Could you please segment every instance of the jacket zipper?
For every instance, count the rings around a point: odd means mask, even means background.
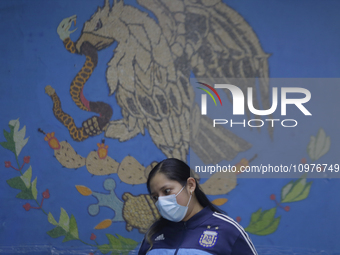
[[[187,230],[186,222],[184,222],[184,226],[183,233],[181,241],[177,247],[176,251],[174,255],[177,255],[178,251],[180,247],[183,242],[186,230]]]

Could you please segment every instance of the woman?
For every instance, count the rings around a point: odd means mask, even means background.
[[[155,203],[162,217],[152,225],[146,234],[139,251],[138,255],[149,254],[197,254],[201,255],[208,254],[230,254],[234,255],[257,254],[255,249],[247,234],[239,224],[224,214],[210,202],[200,188],[198,183],[191,175],[190,167],[185,163],[177,159],[171,158],[164,160],[155,166],[150,173],[147,182],[147,188]]]

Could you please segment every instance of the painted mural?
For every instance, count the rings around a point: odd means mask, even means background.
[[[175,157],[190,163],[189,154],[193,154],[206,164],[216,164],[224,160],[237,168],[235,173],[215,173],[205,178],[196,173],[202,188],[212,202],[241,224],[249,234],[260,254],[337,254],[340,250],[338,242],[340,222],[337,217],[340,207],[336,195],[339,191],[339,178],[329,178],[328,173],[339,173],[339,120],[331,116],[339,106],[336,97],[340,91],[336,86],[323,88],[310,85],[313,101],[308,105],[314,117],[293,130],[270,126],[253,129],[229,129],[222,126],[211,128],[211,119],[200,114],[200,106],[190,78],[230,82],[233,77],[243,81],[239,87],[244,93],[251,86],[254,108],[268,109],[271,105],[271,77],[336,78],[340,75],[339,48],[335,44],[340,38],[335,32],[340,25],[337,13],[340,9],[340,3],[329,1],[329,6],[315,1],[315,7],[306,7],[307,1],[300,3],[263,1],[261,7],[252,1],[190,0],[157,0],[117,1],[101,0],[97,1],[62,1],[55,3],[15,1],[11,2],[0,2],[1,26],[11,31],[5,34],[12,42],[2,42],[2,82],[0,94],[2,109],[0,147],[3,164],[0,188],[0,254],[136,254],[146,231],[159,214],[146,189],[146,180],[153,166],[166,157]],[[254,165],[269,157],[274,162],[288,161],[307,169],[313,169],[321,178],[312,178],[305,170],[296,178],[242,178],[241,167]],[[226,99],[222,102],[232,105],[232,94],[224,89]],[[320,24],[310,18],[317,12],[321,13]],[[320,29],[323,23],[328,23],[329,30]],[[314,38],[314,33],[322,34],[323,38]],[[290,11],[291,21],[284,17]],[[253,80],[247,78],[259,78],[259,85]],[[327,47],[335,48],[331,54]]]

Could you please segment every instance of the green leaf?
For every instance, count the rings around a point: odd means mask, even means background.
[[[26,187],[29,188],[31,183],[32,174],[32,170],[31,165],[26,172],[21,176],[20,177],[23,181],[24,182]]]
[[[66,212],[62,207],[61,211],[59,223],[58,224],[51,213],[48,214],[48,221],[52,224],[57,226],[56,228],[48,232],[51,236],[53,235],[57,237],[62,236],[64,235],[65,237],[62,242],[66,242],[72,240],[79,240],[79,237],[77,225],[75,218],[72,214],[70,220]],[[67,227],[64,225],[68,224],[68,226]]]
[[[10,133],[5,130],[3,130],[3,132],[4,136],[7,141],[8,142],[2,142],[0,143],[4,148],[9,150],[13,152],[15,155],[15,143],[13,139],[14,129],[14,127],[10,126],[9,125],[10,129]]]
[[[275,218],[268,226],[267,228],[263,229],[263,230],[256,233],[256,235],[262,235],[260,236],[268,235],[274,232],[275,232],[278,227],[281,217],[280,215],[279,217]]]
[[[260,209],[251,215],[251,222],[255,222],[258,221],[261,215],[262,210],[260,207]]]
[[[116,234],[122,245],[122,255],[128,254],[131,250],[135,249],[138,244],[138,242],[137,242],[132,239],[127,238],[123,237],[118,234]]]
[[[104,254],[106,254],[110,252],[111,250],[112,252],[112,249],[110,245],[108,244],[104,244],[99,246],[98,245],[99,250]]]
[[[23,180],[18,176],[19,177],[15,177],[10,179],[6,181],[10,187],[17,189],[22,190],[26,189],[26,186]]]
[[[329,151],[331,142],[330,143],[330,138],[329,136],[327,137],[323,128],[320,128],[316,137],[312,136],[311,135],[310,141],[307,147],[307,151],[309,155],[310,158],[314,161],[318,159],[324,155]]]
[[[52,212],[49,212],[48,217],[48,222],[56,226],[57,224],[58,226],[58,224],[51,213]]]
[[[281,197],[281,202],[284,198],[285,200],[286,195],[288,194],[292,187],[294,182],[292,181],[290,182],[282,188]]]
[[[67,232],[64,239],[63,238],[63,242],[65,242],[73,240],[77,240],[79,239],[75,237],[69,232]]]
[[[131,245],[136,245],[139,243],[134,240],[129,238],[126,238],[118,234],[115,235],[117,235],[119,240],[120,240],[122,244]]]
[[[15,145],[15,152],[18,157],[23,147],[27,144],[28,140],[28,138],[24,139],[26,132],[26,126],[24,126],[20,131],[19,128],[20,124],[19,119],[15,120],[11,120],[9,123],[9,126],[14,128],[13,133],[13,138]]]
[[[37,200],[37,194],[38,192],[36,187],[37,181],[37,176],[32,183],[32,187],[31,185],[32,189],[32,194],[35,200],[36,198]]]
[[[113,235],[109,234],[106,234],[107,237],[109,241],[109,244],[106,244],[98,246],[99,250],[104,254],[111,252],[111,254],[120,254],[127,255],[131,250],[135,249],[138,244],[139,243],[133,240],[134,239],[125,238],[117,234],[118,238]]]
[[[262,212],[262,209],[260,209],[254,213],[252,214],[251,221],[249,225],[245,230],[250,233],[258,235],[267,235],[272,233],[276,231],[277,228],[280,221],[280,217],[274,219],[276,211],[276,207],[273,208],[269,210],[266,210]]]
[[[107,237],[109,241],[109,243],[114,250],[121,250],[122,246],[121,242],[114,236],[110,234],[106,234]]]
[[[58,238],[58,237],[66,235],[66,231],[62,228],[59,226],[57,226],[57,227],[47,232],[47,234],[53,238]]]
[[[289,202],[293,202],[294,198],[298,196],[303,190],[305,186],[306,182],[301,180],[295,183],[294,184],[290,191],[285,198],[280,202],[284,203]]]
[[[67,232],[69,231],[69,217],[66,211],[62,208],[61,207],[61,212],[59,220],[59,224],[57,224],[61,227]]]
[[[16,198],[31,200],[35,200],[34,199],[32,192],[32,189],[30,188],[25,188],[25,189],[21,191],[21,192],[16,195]]]
[[[259,218],[258,222],[261,221],[263,223],[267,223],[268,226],[272,220],[272,218],[273,220],[276,212],[276,207],[273,208],[268,210],[263,211]]]
[[[31,185],[27,188],[26,184],[25,184],[23,179],[21,175],[20,177],[15,177],[10,179],[6,181],[9,185],[10,187],[21,190],[22,191],[15,196],[18,198],[23,199],[27,199],[32,200],[30,199],[35,199]]]
[[[306,181],[306,174],[304,174],[301,178],[296,181],[291,184],[293,184],[291,188],[286,195],[281,201],[281,203],[294,202],[299,201],[304,199],[308,196],[310,188],[311,182],[307,184]]]
[[[308,197],[310,190],[312,182],[311,182],[307,183],[307,184],[304,189],[301,193],[301,194],[296,197],[296,198],[293,199],[295,200],[291,202],[294,202],[299,201],[304,199]]]
[[[75,215],[71,215],[69,226],[69,233],[77,239],[79,239],[78,230],[76,220],[74,216]]]
[[[13,141],[13,143],[5,142],[0,142],[0,145],[4,148],[9,150],[15,154],[15,145]]]
[[[7,141],[7,143],[12,143],[14,144],[13,136],[14,132],[14,127],[10,126],[9,125],[10,129],[10,132],[9,132],[5,130],[3,130],[3,132],[4,136]]]

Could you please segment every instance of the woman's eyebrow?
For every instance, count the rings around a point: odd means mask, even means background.
[[[166,184],[160,188],[159,191],[161,191],[165,189],[169,188],[169,184]],[[153,192],[150,193],[151,196],[155,195],[156,192],[155,191]]]
[[[169,184],[166,184],[159,189],[162,190],[169,188]]]

